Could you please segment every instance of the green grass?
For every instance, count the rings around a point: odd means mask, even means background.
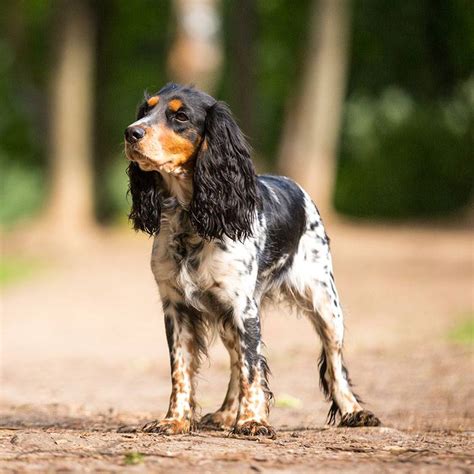
[[[128,465],[135,465],[140,464],[144,462],[145,457],[142,453],[136,452],[130,452],[126,454],[125,453],[124,460],[125,464]]]
[[[43,268],[43,265],[38,261],[25,258],[20,258],[8,256],[9,257],[2,256],[0,259],[0,287],[5,287],[10,285],[27,279],[31,277]]]
[[[449,339],[454,342],[461,344],[470,345],[474,346],[474,313],[470,313],[467,317],[464,317],[463,321],[458,324],[454,329],[450,331],[449,335]]]
[[[278,396],[275,402],[275,406],[279,408],[300,408],[302,404],[301,400],[288,394],[280,394],[282,395]]]

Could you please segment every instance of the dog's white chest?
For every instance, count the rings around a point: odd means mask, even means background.
[[[214,259],[213,250],[214,245],[186,232],[173,232],[165,227],[154,240],[151,262],[152,271],[158,284],[168,285],[184,295],[186,300],[195,300],[201,294],[205,292],[215,284],[215,276],[213,271],[217,267],[211,263]]]
[[[252,296],[257,274],[257,264],[255,241],[235,242],[226,238],[225,242],[206,241],[192,233],[182,232],[180,227],[174,233],[172,228],[164,226],[154,240],[151,262],[152,270],[161,292],[170,290],[173,294],[195,308],[204,310],[210,294],[216,297],[222,302],[236,300],[236,288],[241,288],[241,296],[245,301],[247,296]]]

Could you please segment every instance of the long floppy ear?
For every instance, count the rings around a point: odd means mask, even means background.
[[[251,234],[258,198],[256,184],[256,176],[253,164],[251,160],[249,146],[226,104],[222,102],[216,102],[209,110],[206,117],[205,132],[204,138],[196,160],[193,178],[193,196],[190,206],[190,216],[191,222],[198,234],[207,239],[222,239],[225,235],[234,240],[241,240]]]
[[[161,181],[161,177],[157,171],[144,171],[140,169],[137,163],[131,162],[127,170],[129,178],[129,191],[132,197],[132,206],[129,218],[133,223],[134,229],[146,232],[150,235],[158,233],[160,229],[161,209],[161,202],[159,181]]]

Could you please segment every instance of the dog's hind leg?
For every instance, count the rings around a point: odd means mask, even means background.
[[[376,426],[380,425],[379,419],[369,411],[363,410],[360,405],[360,400],[351,388],[351,382],[346,367],[344,366],[342,353],[344,332],[343,313],[339,302],[332,272],[328,271],[327,278],[317,281],[313,281],[307,288],[306,306],[312,308],[306,312],[321,339],[323,347],[319,363],[321,388],[328,399],[332,402],[328,416],[328,422],[331,424],[335,423],[337,414],[341,416],[339,426]]]

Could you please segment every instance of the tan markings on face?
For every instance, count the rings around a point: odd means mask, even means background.
[[[147,104],[149,107],[153,107],[158,104],[160,98],[158,97],[160,96],[155,96],[151,97],[147,100]]]
[[[172,172],[186,164],[195,153],[199,140],[193,141],[178,134],[167,127],[161,126],[158,133],[159,140],[161,145],[166,163],[163,168],[168,172]]]
[[[138,163],[141,169],[146,171],[157,170],[159,169],[159,165],[165,161],[163,157],[163,151],[158,136],[158,134],[154,127],[144,127],[146,132],[144,138],[134,145],[126,144],[126,153],[129,159]]]
[[[132,146],[127,145],[126,151],[129,158],[138,162],[141,168],[145,170],[163,170],[168,173],[181,173],[186,171],[186,164],[195,153],[200,141],[200,136],[196,134],[196,139],[193,141],[178,134],[166,126],[160,125],[157,127],[145,127],[146,132],[145,137],[136,144]]]
[[[183,102],[179,99],[172,99],[168,104],[169,108],[172,112],[176,112],[177,111],[183,106]]]

